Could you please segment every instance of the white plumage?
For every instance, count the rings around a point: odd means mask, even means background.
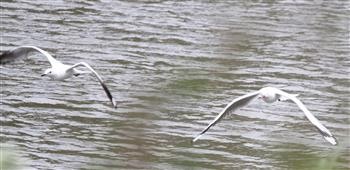
[[[234,111],[246,105],[251,101],[256,98],[260,98],[261,99],[267,103],[272,103],[278,100],[283,101],[287,99],[293,101],[304,113],[307,118],[318,130],[327,141],[333,145],[337,145],[337,141],[336,139],[326,127],[322,125],[319,121],[305,106],[300,100],[295,97],[298,95],[289,94],[279,89],[272,87],[266,87],[259,90],[242,96],[235,99],[225,107],[225,108],[207,127],[191,141],[196,142],[205,132],[209,130],[209,128],[213,126],[221,120],[226,114]]]
[[[103,88],[110,101],[111,101],[114,107],[117,107],[116,101],[113,98],[109,90],[100,76],[90,65],[84,62],[81,62],[74,65],[67,65],[62,63],[54,58],[47,52],[35,46],[21,46],[19,47],[9,51],[7,51],[0,55],[0,63],[5,63],[10,62],[18,58],[26,56],[31,52],[39,52],[45,56],[51,64],[51,68],[46,69],[43,75],[41,76],[46,76],[46,75],[55,80],[59,80],[61,81],[68,78],[73,76],[73,75],[77,76],[82,73],[84,73],[84,72],[77,69],[76,68],[76,67],[81,66],[83,66],[89,69],[97,78],[99,82]]]

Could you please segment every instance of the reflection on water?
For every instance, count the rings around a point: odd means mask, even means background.
[[[88,62],[102,75],[119,104],[117,110],[111,108],[101,88],[90,74],[62,82],[51,81],[39,76],[49,65],[44,57],[36,55],[9,65],[1,66],[1,142],[19,147],[19,155],[28,161],[26,166],[38,169],[77,169],[81,167],[92,169],[122,168],[127,169],[298,169],[349,169],[349,89],[349,20],[348,3],[342,1],[322,2],[309,2],[269,1],[265,2],[231,1],[104,1],[1,1],[1,52],[20,45],[36,45],[50,52],[54,57],[68,64],[84,61]],[[255,101],[245,108],[227,117],[214,127],[195,144],[190,144],[191,139],[199,132],[235,97],[257,89],[263,86],[277,86],[289,92],[300,94],[300,98],[307,106],[338,138],[340,145],[332,148],[316,131],[292,103],[267,104]]]

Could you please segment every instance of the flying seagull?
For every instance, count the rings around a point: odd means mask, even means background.
[[[61,81],[68,78],[74,76],[72,75],[77,76],[85,72],[79,70],[75,67],[83,66],[89,69],[97,78],[99,82],[103,88],[109,99],[112,103],[115,108],[117,107],[116,101],[113,98],[109,90],[100,76],[90,65],[84,62],[80,62],[76,64],[72,65],[67,65],[62,63],[54,58],[47,52],[35,46],[21,46],[12,50],[6,51],[0,55],[0,63],[3,64],[10,62],[18,58],[24,57],[28,55],[29,53],[34,52],[39,52],[45,56],[51,64],[51,68],[46,69],[44,73],[40,76],[48,76],[52,79]]]
[[[319,121],[305,106],[300,100],[296,98],[296,95],[289,94],[279,89],[272,87],[266,87],[259,90],[239,97],[235,99],[225,107],[225,108],[207,127],[192,140],[192,143],[196,141],[206,132],[213,126],[217,123],[227,114],[237,110],[245,106],[254,99],[257,98],[261,99],[267,103],[272,103],[278,100],[279,101],[283,101],[287,99],[291,100],[292,101],[297,104],[297,105],[304,113],[306,117],[318,130],[325,139],[333,145],[337,145],[337,141],[336,139],[326,127],[322,125]]]

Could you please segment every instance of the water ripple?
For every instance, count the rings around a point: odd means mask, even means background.
[[[36,45],[48,51],[56,58],[68,64],[84,61],[89,63],[100,73],[118,102],[118,110],[113,109],[99,84],[92,75],[84,75],[61,82],[51,81],[39,76],[49,65],[44,57],[35,55],[9,65],[0,66],[1,88],[0,98],[2,137],[1,142],[16,145],[29,166],[38,169],[77,169],[83,167],[90,169],[281,169],[348,169],[349,127],[349,44],[348,4],[344,1],[321,2],[301,1],[256,2],[238,1],[165,1],[161,0],[125,1],[36,1],[21,0],[1,2],[1,52],[20,45]],[[279,103],[270,105],[255,101],[245,108],[230,115],[214,127],[195,144],[190,143],[191,139],[205,127],[230,101],[239,96],[258,89],[264,86],[274,86],[296,94],[319,119],[332,131],[341,144],[336,147],[329,146],[303,116],[302,112],[292,103]]]

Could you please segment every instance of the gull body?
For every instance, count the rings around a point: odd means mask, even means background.
[[[72,69],[71,67],[73,66],[63,64],[61,63],[57,63],[56,65],[52,67],[45,70],[44,74],[41,75],[44,76],[48,76],[52,79],[61,81],[71,77],[74,75],[77,76],[81,73],[83,73],[83,72],[74,68]]]
[[[39,52],[45,56],[48,60],[50,63],[51,67],[45,70],[45,72],[41,75],[43,76],[47,76],[54,80],[62,81],[73,76],[77,76],[86,72],[76,69],[76,67],[81,66],[83,66],[89,69],[97,78],[99,82],[103,88],[110,101],[111,101],[114,107],[117,107],[117,105],[109,90],[100,76],[90,65],[84,62],[82,62],[72,65],[67,65],[62,63],[54,58],[47,52],[35,46],[21,46],[19,47],[9,51],[7,51],[0,55],[0,63],[4,64],[12,61],[18,58],[24,57],[28,55],[32,52]]]
[[[333,145],[337,145],[337,141],[336,139],[326,127],[322,125],[319,121],[305,106],[300,100],[296,98],[297,95],[290,94],[283,91],[279,89],[272,87],[266,87],[259,90],[239,97],[235,99],[225,107],[221,113],[199,134],[191,141],[193,142],[197,141],[201,136],[217,123],[227,114],[235,111],[245,106],[254,99],[258,98],[262,100],[267,103],[272,103],[276,101],[281,101],[290,100],[294,102],[304,113],[307,119],[314,125],[324,138],[327,141]]]
[[[276,91],[275,88],[269,87],[265,87],[267,88],[263,88],[260,90],[260,94],[259,96],[264,102],[269,103],[273,103],[279,99],[280,99],[281,95],[279,95],[279,94],[274,91]]]
[[[68,71],[69,67],[68,65],[60,64],[61,65],[57,65],[51,68],[46,69],[43,75],[41,76],[46,76],[46,75],[50,77],[51,79],[56,80],[62,81],[63,80],[72,77],[73,73],[72,72],[74,71]]]

